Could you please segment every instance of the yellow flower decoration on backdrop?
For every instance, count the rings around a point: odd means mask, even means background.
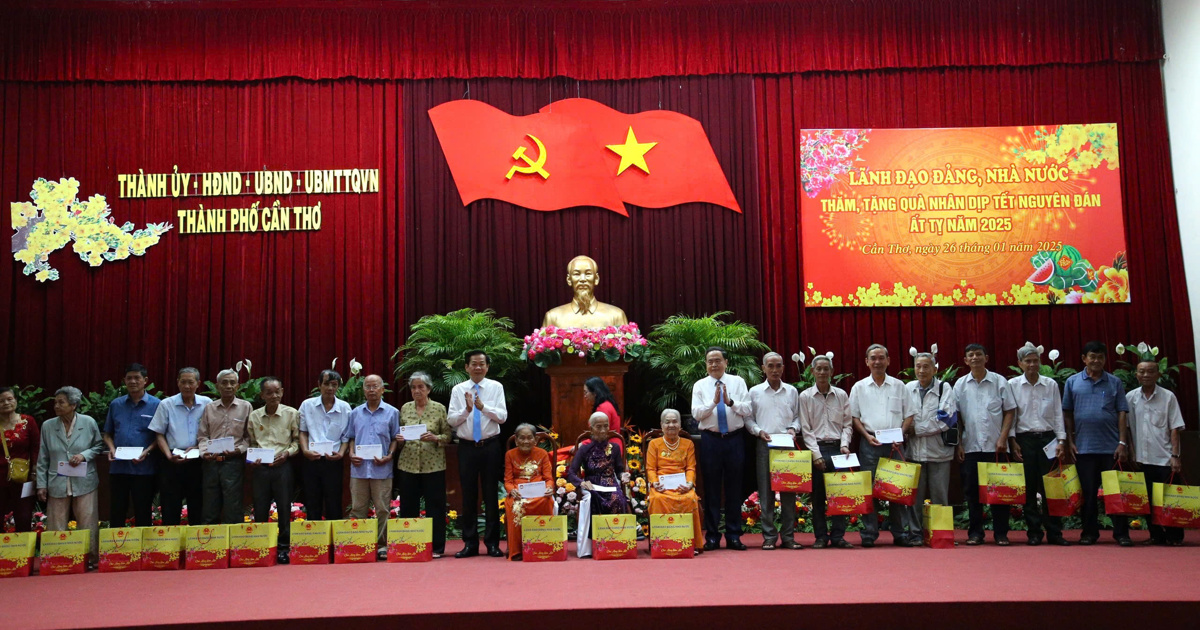
[[[74,241],[72,248],[77,255],[91,266],[98,267],[106,261],[125,260],[131,255],[142,256],[150,246],[157,244],[161,235],[173,228],[170,223],[150,223],[143,229],[135,230],[132,222],[117,226],[111,217],[111,211],[104,196],[94,195],[83,201],[78,200],[79,182],[73,178],[60,179],[57,183],[39,177],[30,194],[31,202],[15,202],[11,204],[12,227],[16,233],[13,237],[13,256],[19,262],[24,263],[23,274],[35,276],[36,281],[58,280],[59,272],[48,263],[49,255]]]

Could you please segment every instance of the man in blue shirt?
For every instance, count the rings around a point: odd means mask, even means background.
[[[394,437],[399,431],[399,412],[394,406],[382,401],[384,382],[380,376],[372,374],[363,380],[363,389],[366,402],[353,410],[343,438],[347,445],[352,465],[350,482],[351,502],[350,518],[362,519],[368,516],[368,501],[374,504],[378,527],[379,559],[386,559],[386,528],[392,496],[393,460],[397,446]],[[377,447],[378,453],[370,456],[359,455],[358,449],[362,447]]]
[[[103,428],[103,439],[108,448],[110,488],[110,508],[109,519],[111,527],[125,527],[131,497],[133,502],[134,525],[138,527],[151,527],[151,509],[156,487],[157,458],[153,452],[157,435],[148,428],[160,401],[146,393],[147,371],[141,364],[133,363],[127,369],[123,380],[128,393],[111,402]],[[117,457],[117,448],[140,449],[131,459],[124,455]]]
[[[177,383],[179,393],[164,400],[158,407],[149,428],[157,434],[157,442],[165,461],[161,466],[161,499],[163,525],[176,526],[181,524],[183,506],[186,498],[189,524],[196,525],[202,523],[203,505],[202,462],[199,456],[197,433],[200,419],[206,405],[212,402],[210,398],[196,393],[200,384],[200,373],[195,367],[185,367],[178,372]]]
[[[1068,443],[1067,448],[1075,459],[1083,496],[1081,545],[1090,545],[1097,542],[1099,535],[1097,490],[1101,487],[1101,472],[1113,469],[1117,461],[1128,461],[1128,435],[1127,420],[1128,404],[1122,382],[1113,375],[1105,371],[1106,347],[1102,342],[1092,341],[1084,345],[1082,358],[1086,369],[1070,377],[1064,385],[1062,400],[1064,421]],[[1111,516],[1114,539],[1122,546],[1132,546],[1128,528],[1128,518],[1124,516]]]

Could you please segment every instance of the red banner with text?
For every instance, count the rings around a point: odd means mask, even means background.
[[[835,129],[802,131],[802,233],[806,306],[932,306],[1129,303],[1127,258],[1120,186],[1117,128],[1115,124],[1066,124],[1057,126],[924,129]]]

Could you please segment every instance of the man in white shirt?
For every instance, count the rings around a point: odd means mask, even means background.
[[[500,526],[496,489],[501,480],[504,452],[500,437],[500,426],[508,419],[504,389],[499,382],[486,378],[490,365],[489,356],[483,350],[470,350],[465,354],[466,368],[469,379],[455,386],[451,393],[447,420],[458,436],[458,463],[462,493],[462,510],[460,516],[464,548],[454,555],[457,559],[478,556],[479,538],[477,520],[481,486],[484,490],[485,522],[484,541],[489,557],[505,557],[499,546]]]
[[[811,367],[815,384],[797,395],[802,435],[806,446],[813,454],[812,520],[815,537],[814,548],[853,548],[852,544],[844,539],[847,517],[839,516],[831,517],[831,528],[827,530],[826,515],[826,495],[824,483],[824,474],[835,470],[831,457],[849,454],[853,423],[850,415],[848,394],[840,388],[832,386],[832,354],[814,356]]]
[[[1184,421],[1175,395],[1170,391],[1156,385],[1161,374],[1156,358],[1151,355],[1142,357],[1136,368],[1136,375],[1141,387],[1127,393],[1126,397],[1129,407],[1131,438],[1135,458],[1144,474],[1147,485],[1148,496],[1152,496],[1152,483],[1168,483],[1171,474],[1181,472],[1180,432],[1184,429]],[[1156,526],[1151,518],[1149,544],[1182,546],[1185,532],[1181,528]]]
[[[1008,461],[1009,442],[1012,437],[1013,416],[1016,405],[1006,379],[987,369],[988,356],[985,347],[980,344],[973,343],[966,346],[964,361],[971,371],[956,382],[955,391],[963,433],[956,457],[961,464],[960,471],[962,486],[968,505],[969,524],[967,545],[978,545],[984,542],[983,507],[979,499],[979,485],[978,462]],[[1001,546],[1007,546],[1010,508],[1006,505],[991,505],[994,541]]]
[[[874,475],[880,458],[888,457],[894,447],[892,443],[885,444],[876,439],[875,432],[885,429],[902,429],[905,433],[909,432],[916,411],[914,399],[906,390],[902,382],[886,373],[890,360],[887,348],[880,344],[872,344],[866,351],[866,363],[872,374],[855,383],[850,391],[849,402],[854,429],[860,436],[858,456],[862,469]],[[888,512],[895,546],[911,547],[920,546],[920,521],[913,507],[891,503]],[[863,516],[862,547],[873,547],[879,534],[874,502],[872,512]]]
[[[770,352],[763,356],[762,367],[767,379],[749,390],[753,415],[746,418],[745,425],[749,435],[756,437],[756,473],[759,499],[762,507],[760,523],[763,531],[763,550],[773,550],[780,539],[783,547],[789,549],[799,549],[803,547],[794,540],[796,517],[796,494],[780,492],[781,522],[777,532],[775,524],[773,505],[775,493],[771,488],[769,443],[771,434],[789,434],[793,439],[799,430],[798,394],[795,387],[782,381],[784,363],[781,354]]]
[[[705,552],[719,548],[722,505],[724,509],[726,548],[745,551],[746,547],[740,540],[741,532],[742,473],[745,455],[744,433],[745,419],[752,414],[752,406],[745,382],[740,376],[726,374],[727,356],[722,348],[713,346],[706,350],[705,359],[708,376],[694,384],[692,396],[692,413],[702,433],[699,449],[699,462],[704,480],[704,494]]]
[[[1064,452],[1066,436],[1062,412],[1061,394],[1057,382],[1041,374],[1040,349],[1028,342],[1016,352],[1023,374],[1009,379],[1008,385],[1016,405],[1014,426],[1016,432],[1014,453],[1023,464],[1026,487],[1026,501],[1023,512],[1027,527],[1027,544],[1034,546],[1042,544],[1043,518],[1037,495],[1045,496],[1043,477],[1049,473],[1052,461],[1043,450],[1052,443],[1056,443],[1054,458],[1060,461]],[[1069,545],[1062,534],[1061,517],[1044,516],[1046,537],[1049,544],[1061,546]]]
[[[336,396],[342,382],[341,374],[331,369],[320,372],[318,386],[320,394],[302,402],[299,408],[300,420],[299,428],[301,453],[305,458],[302,486],[308,520],[341,519],[343,515],[343,481],[345,465],[344,458],[348,443],[342,439],[352,411],[350,404]],[[312,449],[315,444],[324,447],[320,453]]]

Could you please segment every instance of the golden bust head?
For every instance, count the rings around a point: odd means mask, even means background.
[[[568,264],[566,282],[575,294],[571,302],[552,309],[545,314],[543,325],[570,328],[599,328],[622,325],[628,322],[625,314],[620,308],[600,302],[595,296],[595,289],[600,280],[598,266],[595,260],[587,256],[575,256]]]

